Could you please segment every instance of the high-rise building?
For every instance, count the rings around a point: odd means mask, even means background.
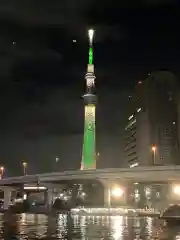
[[[127,124],[125,128],[125,163],[130,167],[134,167],[140,165],[151,165],[156,164],[161,165],[176,164],[180,163],[178,156],[179,152],[178,148],[178,144],[177,99],[177,80],[174,74],[168,71],[157,71],[151,73],[143,82],[139,81],[137,85],[136,90],[130,101],[130,112]]]
[[[177,100],[178,115],[178,125],[177,123],[178,127],[178,138],[179,150],[180,152],[180,89],[178,89]]]
[[[84,135],[83,146],[82,155],[81,166],[81,170],[96,169],[96,152],[95,131],[95,121],[96,101],[96,96],[94,92],[95,88],[95,78],[93,60],[93,38],[94,32],[91,28],[88,33],[89,33],[89,60],[87,68],[87,72],[85,77],[86,81],[86,94],[82,97],[84,97],[85,105],[85,114]]]

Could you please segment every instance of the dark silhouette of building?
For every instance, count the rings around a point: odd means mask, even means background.
[[[163,70],[161,71],[152,72],[143,82],[139,81],[136,87],[136,90],[130,101],[130,112],[127,124],[125,128],[126,135],[125,140],[125,152],[126,164],[130,167],[134,167],[140,165],[148,165],[157,164],[161,165],[174,164],[178,164],[178,128],[177,99],[177,85],[178,87],[176,76],[171,72]]]

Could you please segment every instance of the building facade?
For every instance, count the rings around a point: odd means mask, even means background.
[[[156,164],[161,165],[176,164],[180,163],[178,156],[179,155],[178,132],[178,124],[177,101],[177,79],[173,73],[166,71],[157,71],[151,73],[143,82],[139,81],[137,85],[135,93],[130,102],[130,112],[127,124],[125,128],[125,152],[126,164],[130,167],[141,165],[151,165]]]

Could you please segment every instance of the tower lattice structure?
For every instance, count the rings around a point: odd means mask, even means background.
[[[94,32],[92,29],[88,31],[89,39],[89,59],[87,67],[87,72],[85,76],[86,82],[86,94],[82,97],[84,97],[85,109],[85,115],[84,130],[83,147],[82,151],[81,170],[97,169],[96,168],[96,145],[95,122],[96,104],[95,83],[94,65],[93,62],[93,38]]]

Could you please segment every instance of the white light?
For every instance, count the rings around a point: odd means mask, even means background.
[[[73,39],[73,43],[76,43],[76,39]]]
[[[117,187],[114,187],[111,191],[112,196],[119,197],[121,197],[124,193],[124,192],[121,188]]]
[[[68,200],[68,196],[64,196],[64,200],[67,201]]]
[[[91,44],[93,41],[94,31],[95,30],[92,29],[88,30],[89,40]]]
[[[139,112],[143,109],[139,108],[138,107],[137,112]]]
[[[27,200],[27,194],[24,194],[23,197],[24,200]]]
[[[24,186],[24,189],[27,190],[45,190],[48,188],[41,186]]]
[[[22,198],[16,198],[18,199],[14,199],[14,203],[22,203],[24,199]]]
[[[133,115],[132,115],[127,119],[131,120],[133,117]]]
[[[145,187],[145,194],[148,198],[149,195],[151,195],[151,188],[147,187],[146,189]]]
[[[136,162],[136,163],[133,164],[128,167],[132,168],[135,167],[139,165],[140,164]]]
[[[176,195],[180,196],[180,185],[175,185],[177,186],[173,186],[173,193]]]
[[[87,78],[87,87],[89,88],[93,86],[94,86],[95,82],[94,84],[94,78]]]
[[[83,191],[81,195],[84,197],[86,195],[85,191],[84,193]]]

